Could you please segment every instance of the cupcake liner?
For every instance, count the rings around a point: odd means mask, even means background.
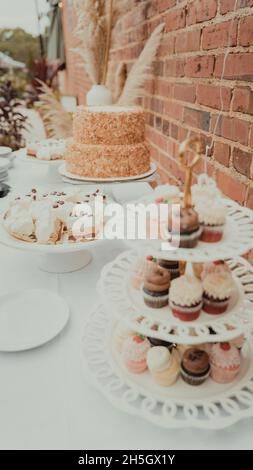
[[[205,382],[208,378],[210,374],[210,366],[207,372],[206,371],[201,375],[198,376],[194,375],[189,372],[187,372],[181,367],[180,369],[180,373],[183,380],[190,385],[196,386],[200,385]]]
[[[225,313],[227,311],[229,303],[229,299],[226,299],[222,301],[208,298],[206,295],[204,295],[203,300],[203,309],[205,312],[206,313],[214,315],[217,315]]]
[[[170,307],[174,316],[182,321],[193,321],[197,319],[200,315],[202,306],[202,300],[198,305],[192,306],[180,306],[175,304],[174,302],[170,301]]]
[[[194,248],[197,244],[202,232],[202,228],[201,226],[198,230],[193,232],[189,234],[181,234],[183,233],[178,234],[174,234],[172,233],[173,238],[173,242],[175,241],[179,242],[179,247],[182,248]]]
[[[224,225],[211,226],[209,225],[203,225],[203,229],[200,238],[200,240],[208,243],[215,243],[221,240],[223,236],[224,229]]]
[[[148,306],[152,308],[161,308],[168,305],[169,301],[169,289],[166,295],[164,291],[160,293],[159,292],[149,293],[145,290],[143,288],[143,295],[144,303]]]
[[[235,367],[230,369],[217,366],[211,363],[211,368],[210,377],[216,382],[222,384],[229,383],[233,381],[237,375],[240,369],[240,366]]]

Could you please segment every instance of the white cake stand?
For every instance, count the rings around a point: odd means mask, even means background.
[[[169,306],[159,309],[148,308],[144,303],[141,291],[133,289],[130,284],[131,269],[137,257],[135,251],[127,251],[122,253],[114,260],[103,268],[97,288],[105,307],[113,315],[127,323],[128,327],[134,331],[138,331],[145,336],[154,337],[173,343],[190,344],[199,344],[206,342],[228,341],[244,333],[253,327],[252,305],[253,301],[253,269],[246,260],[239,258],[227,261],[231,269],[235,284],[235,290],[226,313],[218,315],[210,315],[202,311],[200,316],[196,321],[183,322],[173,316]],[[230,325],[233,329],[228,329],[226,325]]]
[[[89,264],[92,258],[90,251],[88,251],[88,247],[92,248],[103,241],[100,239],[84,242],[72,242],[53,245],[33,243],[22,241],[10,236],[3,226],[2,217],[0,220],[0,243],[12,248],[35,253],[37,256],[37,264],[41,270],[52,273],[66,273],[80,270]]]
[[[49,183],[57,183],[62,182],[62,180],[59,174],[59,166],[62,164],[63,160],[43,160],[33,157],[27,155],[27,153],[26,149],[20,149],[17,153],[18,158],[22,161],[26,163],[34,163],[34,164],[47,166],[47,175],[46,175],[48,184]]]
[[[152,255],[157,258],[161,258],[171,260],[178,260],[190,262],[207,262],[214,261],[218,259],[225,259],[243,255],[253,248],[253,211],[245,207],[241,206],[235,202],[229,199],[222,199],[227,208],[227,212],[226,223],[224,229],[224,233],[221,241],[214,243],[209,243],[198,241],[197,246],[193,248],[181,248],[167,249],[163,244],[162,240],[156,239],[152,240],[146,239],[126,240],[126,244],[131,248],[140,252],[143,256]]]
[[[110,316],[102,305],[97,305],[92,312],[84,327],[82,338],[82,361],[84,366],[85,376],[105,397],[115,407],[131,415],[139,416],[160,427],[169,429],[190,427],[202,429],[220,429],[228,427],[244,418],[253,417],[253,375],[252,342],[246,343],[241,353],[242,362],[240,372],[233,382],[228,384],[217,384],[210,378],[204,383],[196,388],[184,383],[180,377],[173,386],[164,388],[155,384],[148,371],[141,374],[130,374],[122,363],[120,354],[116,349],[114,343],[114,331],[116,324],[112,324]]]

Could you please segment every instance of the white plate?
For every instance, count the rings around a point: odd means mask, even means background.
[[[9,352],[22,351],[38,347],[51,340],[60,333],[65,326],[69,318],[69,308],[64,299],[56,294],[46,290],[35,290],[31,289],[20,292],[14,292],[0,296],[0,351],[5,352]]]
[[[4,146],[0,146],[0,157],[6,157],[10,155],[11,155],[12,151],[13,150],[9,147]]]
[[[79,181],[99,183],[110,183],[132,181],[141,180],[146,178],[152,175],[156,172],[157,168],[157,167],[155,163],[151,163],[151,167],[149,171],[145,173],[138,175],[126,177],[101,178],[94,178],[84,177],[78,176],[67,171],[65,163],[63,163],[59,168],[59,172],[63,177],[67,177],[67,178]]]
[[[4,158],[0,158],[0,174],[7,171],[10,166],[10,162],[9,159]]]
[[[4,181],[8,176],[8,172],[4,172],[6,173],[1,173],[0,176],[0,182]]]
[[[231,425],[244,418],[253,416],[253,371],[252,346],[247,342],[241,353],[242,363],[239,374],[231,384],[218,384],[210,379],[198,387],[188,385],[179,378],[173,386],[165,388],[156,385],[147,371],[142,374],[130,374],[123,365],[119,354],[114,347],[114,325],[110,321],[110,317],[106,312],[104,306],[96,305],[83,329],[82,346],[82,358],[84,366],[85,375],[113,406],[123,411],[133,415],[139,416],[160,427],[171,429],[191,427],[205,429],[221,429]]]

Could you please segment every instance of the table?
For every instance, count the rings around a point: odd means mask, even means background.
[[[156,427],[142,419],[125,414],[115,409],[86,381],[81,362],[80,341],[83,326],[86,317],[97,300],[96,286],[101,268],[126,248],[123,242],[108,241],[95,248],[92,263],[83,270],[75,273],[59,275],[42,272],[37,268],[33,254],[17,251],[0,245],[0,292],[5,293],[13,290],[31,288],[44,288],[60,293],[69,304],[71,311],[70,322],[64,331],[53,341],[38,349],[21,353],[6,354],[0,353],[0,449],[164,449],[253,449],[252,436],[253,419],[245,420],[228,429],[220,431],[178,430],[167,431]],[[15,189],[25,191],[34,187],[45,186],[46,167],[17,161],[15,169],[11,170],[9,182]],[[134,183],[129,191],[126,184],[116,190],[121,193],[121,199],[128,193],[132,198],[150,191],[147,184]],[[7,204],[3,198],[0,202],[0,210]]]

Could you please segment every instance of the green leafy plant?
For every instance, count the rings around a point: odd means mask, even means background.
[[[7,81],[3,83],[0,83],[0,145],[9,146],[14,150],[18,150],[20,148],[24,146],[24,142],[23,133],[27,128],[27,117],[23,115],[21,111],[22,103],[18,98],[16,89],[12,85],[12,81]]]

